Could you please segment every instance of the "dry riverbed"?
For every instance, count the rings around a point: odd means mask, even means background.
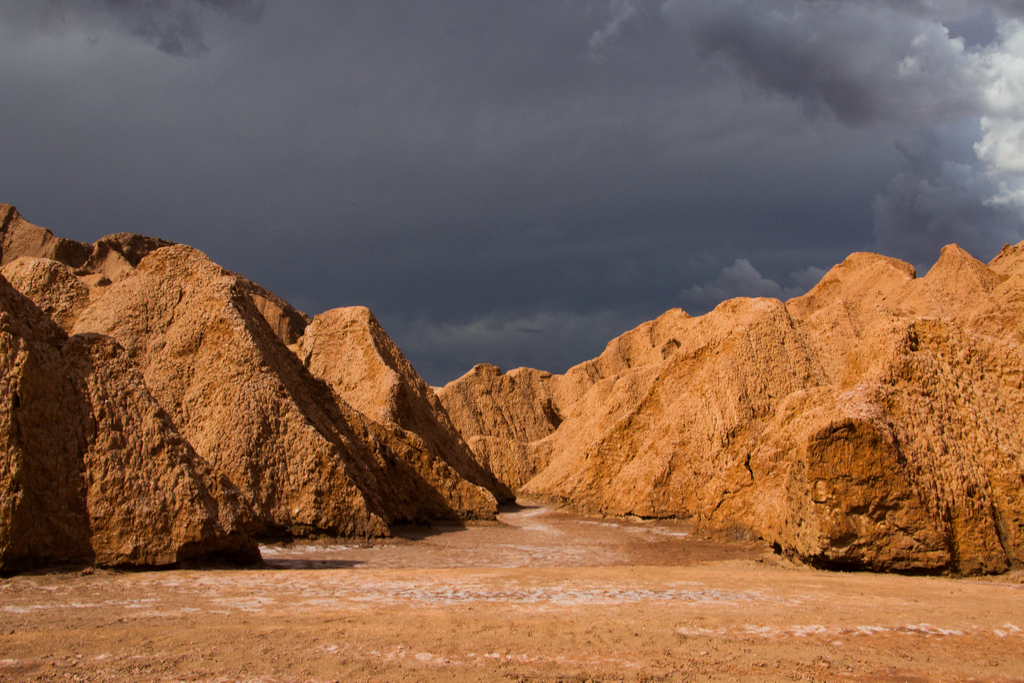
[[[696,680],[937,681],[1024,681],[1024,576],[1019,572],[989,580],[831,573],[790,566],[759,545],[694,539],[685,524],[577,517],[530,505],[503,513],[498,524],[403,530],[401,537],[372,544],[344,543],[333,539],[263,546],[264,566],[250,569],[196,569],[143,572],[50,572],[0,578],[0,681],[32,680],[263,681],[673,681]]]

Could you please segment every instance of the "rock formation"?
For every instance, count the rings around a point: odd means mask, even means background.
[[[261,314],[246,280],[217,266],[204,255],[189,247],[177,245],[160,249],[143,258],[131,276],[109,286],[101,299],[80,314],[74,326],[75,332],[97,332],[117,339],[140,369],[151,391],[199,454],[240,488],[256,513],[260,533],[320,533],[369,536],[387,534],[391,522],[493,516],[496,504],[492,495],[463,480],[445,464],[395,430],[369,420],[335,395],[327,384],[312,377]]]
[[[64,562],[146,566],[216,555],[241,562],[256,558],[254,536],[282,534],[386,535],[395,523],[487,518],[515,491],[556,499],[567,506],[599,514],[689,518],[704,532],[763,539],[789,556],[820,566],[891,571],[986,573],[1024,565],[1024,426],[1024,244],[1008,246],[987,266],[952,244],[922,279],[906,263],[873,254],[852,254],[806,295],[790,300],[734,299],[695,319],[677,308],[613,340],[599,357],[557,375],[523,368],[506,373],[482,364],[434,394],[366,308],[334,309],[311,320],[278,297],[189,247],[122,232],[89,244],[61,239],[0,203],[0,571]]]
[[[552,497],[571,507],[602,514],[692,518],[701,529],[767,540],[789,555],[822,566],[907,571],[997,572],[1024,563],[1024,435],[1018,419],[1024,398],[1021,314],[1024,298],[1024,245],[1008,247],[987,267],[954,245],[947,247],[926,277],[918,279],[910,265],[874,254],[855,254],[831,270],[809,294],[784,303],[769,299],[734,299],[695,319],[676,309],[612,341],[601,356],[554,376],[522,370],[505,374],[479,367],[440,390],[441,401],[480,459],[515,488],[522,472],[540,471],[518,489],[524,493]]]
[[[488,473],[477,465],[451,424],[426,414],[396,414],[380,423],[354,410],[328,383],[311,375],[293,351],[310,320],[261,286],[223,269],[192,248],[127,233],[105,237],[93,245],[64,240],[24,220],[12,207],[1,205],[0,260],[3,273],[35,302],[37,315],[60,340],[57,345],[80,350],[92,370],[75,375],[68,367],[47,377],[75,377],[79,394],[101,396],[103,406],[114,386],[134,418],[96,416],[85,459],[95,452],[111,472],[139,464],[128,454],[110,455],[126,443],[153,451],[154,418],[145,417],[155,410],[177,454],[187,453],[206,485],[205,505],[213,504],[221,517],[258,535],[322,533],[369,536],[388,535],[390,524],[445,519],[494,518],[497,502],[486,486],[500,490]],[[188,536],[184,531],[171,532],[174,521],[167,504],[151,505],[142,492],[126,488],[123,492],[167,518],[142,518],[121,504],[104,508],[117,521],[66,527],[64,537],[48,529],[37,532],[60,547],[100,545],[105,549],[57,554],[28,550],[6,566],[93,559],[104,564],[164,564],[194,554],[215,552],[188,538],[176,556],[155,546],[145,558],[139,549],[100,540],[109,528],[125,529],[136,523],[141,540],[158,530],[172,538]],[[332,365],[327,349],[338,348],[323,330],[307,342],[325,368]],[[429,391],[410,367],[403,369],[402,386]],[[419,410],[443,410],[432,393],[420,393]],[[167,496],[162,484],[182,486],[153,475],[152,495]],[[56,378],[49,391],[67,391]],[[407,363],[396,348],[389,357]],[[35,453],[35,443],[29,440],[25,452]],[[62,493],[56,499],[74,501]]]
[[[344,401],[376,422],[393,425],[404,431],[407,438],[448,465],[467,481],[487,489],[504,503],[514,500],[511,491],[475,460],[472,452],[452,423],[447,413],[432,389],[424,382],[367,308],[356,306],[331,310],[316,316],[299,341],[296,350],[303,363],[312,375],[327,382]]]
[[[141,259],[154,250],[173,245],[170,241],[129,233],[117,233],[105,236],[92,245],[54,236],[48,229],[28,223],[12,205],[0,204],[0,264],[6,277],[46,310],[53,310],[61,325],[67,327],[82,308],[80,292],[84,284],[93,298],[99,298],[105,291],[104,287],[133,272]],[[309,318],[263,287],[239,275],[232,273],[276,335],[287,345],[293,344],[301,336]],[[67,275],[75,275],[77,282],[70,281]],[[79,291],[67,291],[69,286]]]
[[[28,223],[12,205],[0,204],[0,266],[4,266],[21,257],[28,257],[57,261],[67,266],[88,285],[103,285],[115,282],[131,271],[141,258],[152,250],[172,244],[165,240],[127,233],[112,234],[102,238],[93,245],[54,236],[50,230]]]
[[[510,490],[517,490],[548,465],[549,454],[543,449],[529,446],[552,433],[559,427],[562,421],[551,392],[551,373],[521,367],[504,374],[495,365],[479,364],[467,374],[441,391],[442,403],[457,419],[458,427],[480,464],[489,470]]]
[[[4,370],[0,384],[0,572],[64,562],[141,566],[171,564],[187,559],[217,556],[237,562],[251,562],[259,558],[255,542],[247,532],[249,513],[236,488],[227,481],[213,476],[180,435],[148,392],[141,378],[116,342],[90,334],[70,337],[0,276],[0,357]]]

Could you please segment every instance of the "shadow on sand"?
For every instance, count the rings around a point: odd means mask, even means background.
[[[364,563],[360,561],[349,560],[327,559],[320,560],[312,559],[282,558],[272,558],[263,560],[260,566],[267,569],[280,570],[334,569],[342,569],[355,567]]]

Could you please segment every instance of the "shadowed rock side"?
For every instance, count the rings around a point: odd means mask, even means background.
[[[482,438],[498,441],[477,458],[494,464],[496,452],[513,461],[499,463],[495,471],[528,470],[537,463],[549,464],[521,488],[522,493],[555,497],[570,506],[605,514],[691,517],[709,531],[764,538],[790,555],[822,566],[904,571],[997,572],[1024,563],[1024,437],[1019,422],[1024,394],[1024,359],[1021,352],[1024,248],[1008,247],[987,267],[953,244],[923,279],[908,264],[872,254],[855,254],[831,270],[809,294],[785,303],[768,299],[735,299],[696,319],[675,310],[614,340],[599,358],[542,380],[533,408],[525,407],[522,387],[478,367],[439,392],[454,421],[475,449]],[[507,415],[541,415],[547,405],[563,419],[549,434],[516,434],[506,429]]]
[[[343,400],[373,420],[405,429],[407,438],[449,466],[468,482],[484,488],[504,503],[515,499],[511,491],[476,461],[432,389],[423,381],[367,308],[363,307],[337,308],[316,316],[295,349],[303,363],[312,375],[327,382]]]
[[[177,245],[156,250],[141,260],[132,275],[106,288],[106,293],[77,318],[75,332],[99,332],[117,339],[140,368],[148,387],[195,449],[215,470],[236,484],[256,513],[259,533],[327,533],[343,535],[372,536],[388,534],[388,524],[395,522],[494,516],[494,497],[462,480],[451,468],[409,439],[396,427],[372,422],[337,397],[327,384],[312,377],[262,316],[251,297],[248,281],[221,268],[193,248]]]
[[[233,273],[238,279],[240,285],[274,333],[285,344],[291,346],[301,337],[310,321],[308,316],[294,308],[284,300],[257,284],[239,275]]]
[[[57,563],[93,563],[106,566],[170,564],[193,558],[218,557],[239,563],[259,560],[258,548],[246,531],[249,514],[237,490],[227,481],[213,477],[148,394],[140,377],[117,344],[101,336],[68,336],[36,306],[0,277],[0,357],[4,369],[0,394],[0,570],[9,571]]]

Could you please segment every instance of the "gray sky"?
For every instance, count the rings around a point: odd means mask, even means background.
[[[811,287],[825,270],[855,250],[881,251],[927,269],[945,243],[957,242],[984,261],[1024,233],[1024,8],[1011,0],[700,0],[309,2],[294,0],[0,0],[0,201],[15,204],[26,218],[63,236],[91,242],[113,231],[139,232],[191,244],[313,314],[342,305],[368,305],[428,382],[441,385],[485,360],[508,369],[522,364],[558,372],[599,353],[611,338],[675,305],[699,315],[732,295],[791,297]]]

